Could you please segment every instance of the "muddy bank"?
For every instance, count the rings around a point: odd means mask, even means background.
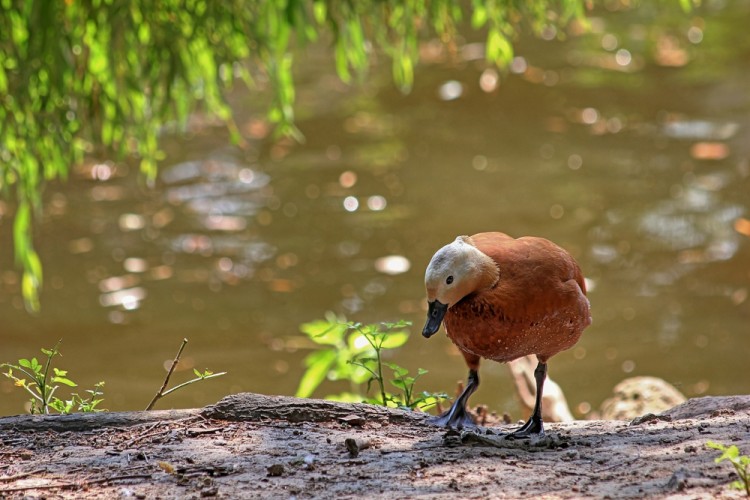
[[[25,416],[0,418],[0,498],[248,498],[416,497],[547,498],[745,498],[726,486],[735,478],[728,463],[714,464],[717,452],[704,447],[707,440],[737,445],[746,454],[750,453],[750,396],[696,398],[661,414],[629,421],[579,421],[562,424],[547,424],[547,437],[530,441],[508,441],[501,436],[515,426],[498,425],[463,433],[451,432],[426,424],[425,415],[364,405],[239,393],[203,409],[39,417]]]

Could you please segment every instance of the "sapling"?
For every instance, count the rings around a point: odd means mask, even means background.
[[[708,441],[705,446],[722,452],[722,455],[716,458],[714,462],[719,463],[727,459],[731,463],[740,479],[730,483],[730,487],[734,489],[744,490],[747,496],[750,497],[750,457],[744,455],[740,455],[740,451],[736,445],[726,446],[717,442]]]
[[[77,387],[76,383],[68,377],[68,371],[51,366],[53,358],[61,355],[59,348],[62,341],[60,339],[52,349],[40,349],[46,358],[40,362],[36,357],[19,359],[17,364],[7,363],[0,364],[1,369],[8,369],[2,374],[14,381],[14,385],[24,389],[31,395],[29,413],[34,414],[48,414],[52,411],[63,414],[67,414],[74,410],[85,412],[97,412],[102,410],[96,407],[103,401],[102,388],[105,382],[98,382],[93,390],[87,390],[90,396],[86,398],[82,397],[77,393],[72,393],[70,400],[64,400],[54,395],[60,386]]]
[[[300,328],[313,342],[324,347],[314,351],[305,358],[306,370],[301,379],[296,395],[300,397],[309,397],[326,379],[350,381],[351,392],[326,397],[330,399],[352,401],[364,401],[381,405],[424,409],[447,397],[444,393],[434,394],[424,391],[417,396],[414,391],[414,385],[417,379],[428,371],[420,368],[416,376],[409,376],[409,371],[395,364],[384,361],[385,352],[403,346],[408,339],[410,322],[404,321],[366,325],[356,322],[348,322],[344,319],[329,313],[325,319],[302,324]],[[377,386],[378,397],[366,398],[374,381]],[[388,392],[386,388],[388,382],[402,392],[394,395]],[[384,368],[391,369],[393,380],[387,380]]]

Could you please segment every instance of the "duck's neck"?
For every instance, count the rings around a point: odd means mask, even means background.
[[[499,270],[497,265],[494,260],[482,252],[477,250],[475,259],[476,271],[476,276],[475,289],[478,291],[494,287],[497,283],[499,279]]]

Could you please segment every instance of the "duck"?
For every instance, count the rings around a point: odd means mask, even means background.
[[[469,236],[463,235],[438,250],[430,260],[425,273],[425,282],[428,310],[422,335],[429,339],[444,325],[447,336],[460,351],[469,369],[468,379],[464,389],[445,413],[431,418],[430,423],[451,428],[473,427],[475,423],[466,409],[467,401],[479,386],[479,365],[482,358],[503,363],[534,354],[537,360],[534,376],[536,388],[534,408],[527,422],[507,436],[514,438],[527,438],[544,434],[542,415],[542,397],[548,361],[551,357],[574,346],[592,321],[584,276],[576,260],[564,249],[545,238],[530,236],[515,238],[501,232],[484,232]]]

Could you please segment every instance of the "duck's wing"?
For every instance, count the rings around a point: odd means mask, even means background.
[[[526,318],[545,315],[555,310],[577,305],[586,291],[583,275],[579,266],[570,254],[559,246],[544,238],[526,237],[515,239],[503,233],[480,233],[471,237],[476,247],[495,261],[498,266],[500,277],[495,287],[482,293],[483,299],[491,301],[510,318],[520,316]]]

